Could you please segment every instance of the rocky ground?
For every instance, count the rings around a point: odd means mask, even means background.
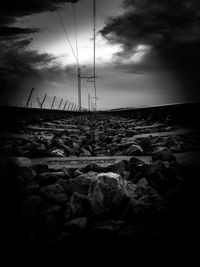
[[[155,119],[152,115],[147,118],[129,116],[125,117],[104,115],[79,117],[36,119],[25,120],[18,119],[5,125],[0,134],[1,175],[2,175],[0,188],[2,221],[1,250],[8,266],[12,261],[25,266],[65,266],[69,265],[86,266],[119,265],[140,266],[180,266],[184,264],[193,266],[198,257],[198,251],[200,240],[199,220],[198,216],[200,205],[200,164],[198,158],[200,154],[200,135],[197,129],[181,125],[170,116]]]

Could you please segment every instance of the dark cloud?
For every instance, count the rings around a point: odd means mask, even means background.
[[[156,61],[162,62],[162,66],[175,72],[180,81],[186,89],[189,94],[194,93],[199,90],[200,82],[199,74],[200,70],[200,0],[195,0],[125,0],[122,5],[124,9],[124,13],[121,15],[116,17],[112,17],[108,19],[104,28],[100,31],[103,36],[112,43],[118,43],[122,45],[123,51],[119,56],[119,59],[130,54],[137,45],[141,44],[151,46],[153,54],[149,57],[147,56],[140,64],[128,65],[127,68],[130,71],[135,69],[140,71],[148,69],[149,70],[156,69]],[[120,66],[120,61],[118,62]]]
[[[21,0],[17,1],[13,0],[7,0],[6,2],[5,0],[3,5],[1,5],[0,14],[0,23],[7,24],[11,24],[9,23],[14,22],[17,17],[21,17],[49,11],[55,11],[57,7],[58,7],[68,2],[73,3],[75,3],[79,1],[77,0]]]
[[[55,11],[57,7],[60,7],[68,2],[73,3],[79,2],[76,0],[28,0],[14,1],[8,0],[1,6],[0,13],[0,45],[1,49],[0,58],[1,65],[0,66],[0,87],[6,84],[6,89],[18,90],[26,81],[38,82],[48,77],[48,79],[56,78],[60,72],[60,78],[63,72],[70,71],[64,69],[56,63],[55,57],[46,53],[40,53],[37,51],[29,49],[32,41],[28,36],[39,31],[39,29],[14,27],[12,24],[16,21],[16,19],[24,16],[36,14],[49,11]]]
[[[151,45],[160,49],[165,49],[170,48],[175,44],[182,44],[184,43],[200,41],[200,2],[196,0],[153,0],[152,1],[146,0],[125,0],[123,4],[125,11],[121,16],[110,18],[107,22],[106,26],[101,30],[102,35],[111,41],[121,43],[124,47],[124,49],[129,50],[139,43]]]
[[[0,14],[0,37],[9,36],[13,35],[13,36],[33,33],[38,31],[38,29],[21,28],[17,27],[10,27],[10,24],[15,23],[16,19],[21,17],[40,13],[50,11],[54,11],[59,7],[63,5],[68,2],[72,3],[76,3],[80,0],[25,0],[21,0],[17,1],[13,0],[7,0],[9,1],[4,1],[3,5],[1,5]]]
[[[0,26],[0,38],[17,37],[19,35],[25,35],[38,32],[39,30],[40,29],[28,28],[12,27],[4,26]]]

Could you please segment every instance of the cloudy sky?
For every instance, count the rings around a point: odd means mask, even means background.
[[[200,100],[200,93],[199,89],[200,81],[199,75],[200,59],[200,0],[97,0],[97,43],[96,47],[97,75],[98,108],[102,109],[109,108],[154,105]],[[7,0],[0,11],[0,89],[2,101],[16,102],[21,103],[27,98],[31,88],[35,88],[33,98],[41,99],[46,93],[49,101],[55,96],[77,103],[77,64],[62,27],[60,17],[65,27],[75,53],[76,55],[75,29],[74,16],[76,17],[76,24],[78,47],[78,56],[83,75],[91,75],[93,58],[92,0],[69,1],[63,0],[22,0],[17,1]],[[94,97],[93,84],[82,80],[82,92],[83,106],[87,107],[88,92]]]

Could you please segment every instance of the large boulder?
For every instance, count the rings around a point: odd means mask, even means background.
[[[153,150],[152,156],[152,160],[155,161],[159,160],[166,161],[170,161],[168,162],[175,161],[176,159],[176,158],[172,152],[166,147],[158,147],[154,152]]]
[[[95,181],[91,185],[88,196],[89,198],[91,207],[94,214],[98,216],[105,217],[109,217],[111,218],[120,215],[122,211],[131,198],[134,194],[135,189],[135,185],[128,182],[124,179],[118,174],[109,172],[111,173],[104,173],[98,174]]]

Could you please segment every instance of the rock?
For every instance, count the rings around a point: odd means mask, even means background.
[[[140,145],[140,146],[144,152],[147,152],[151,149],[152,145],[151,137],[148,137],[141,139],[139,143]]]
[[[75,191],[76,192],[83,195],[87,195],[91,184],[96,178],[97,173],[93,172],[88,172],[90,173],[83,174],[73,179],[70,179],[66,181],[59,181],[59,182],[68,194],[72,195]]]
[[[134,218],[134,219],[138,218],[151,216],[160,212],[164,210],[166,202],[164,198],[144,180],[137,184],[137,187],[135,191],[135,197],[132,197],[130,202],[123,214],[122,218],[127,219],[125,220],[130,219]]]
[[[53,213],[47,213],[43,215],[41,220],[43,221],[41,223],[43,227],[42,230],[42,232],[46,234],[49,238],[49,236],[54,236],[57,231],[57,227],[58,228],[56,215]]]
[[[130,172],[129,178],[132,182],[137,183],[137,181],[141,178],[145,176],[145,166],[149,164],[146,163],[142,160],[136,157],[133,157],[129,160]]]
[[[97,178],[91,185],[88,196],[89,198],[91,207],[94,214],[100,216],[111,217],[109,218],[115,217],[121,213],[124,207],[134,193],[135,186],[129,183],[118,174],[112,173],[102,173],[98,175],[97,174]]]
[[[57,149],[52,151],[51,150],[50,155],[53,157],[65,157],[65,153],[63,149]]]
[[[56,214],[60,212],[61,211],[61,207],[58,205],[46,205],[45,204],[46,208],[40,212],[40,216],[41,216],[53,213]]]
[[[65,179],[66,177],[65,173],[63,172],[44,172],[46,173],[42,173],[37,176],[37,179],[40,185],[42,186],[49,185],[54,183],[58,180],[61,179]],[[67,177],[68,179],[68,176]]]
[[[75,192],[71,197],[69,202],[68,205],[67,209],[65,213],[65,217],[68,221],[68,219],[72,219],[85,216],[89,213],[90,208],[89,206],[89,202],[87,196],[79,194],[80,193]]]
[[[131,147],[130,147],[125,151],[125,155],[130,156],[138,156],[143,154],[143,149],[138,145],[131,145]]]
[[[80,171],[85,173],[92,172],[98,172],[96,173],[102,172],[104,171],[104,167],[101,166],[95,163],[91,163],[93,164],[90,164],[80,169]]]
[[[168,162],[156,161],[156,162],[145,166],[145,175],[148,181],[152,187],[162,194],[171,187],[175,187],[176,186],[180,183],[180,179],[178,176],[178,174],[174,169]]]
[[[129,161],[125,160],[120,160],[122,161],[119,161],[113,164],[109,165],[105,168],[104,172],[106,171],[116,173],[122,175],[120,176],[124,176],[126,171],[130,171],[130,168]]]
[[[85,229],[87,225],[87,217],[81,217],[70,221],[66,223],[62,226],[62,230],[85,230]]]
[[[14,148],[15,147],[11,144],[8,144],[4,145],[1,149],[1,154],[3,151],[3,154],[8,155],[12,155]]]
[[[36,174],[40,174],[43,173],[48,172],[49,169],[47,164],[36,164],[31,167],[38,173]]]
[[[37,174],[36,173],[32,168],[32,166],[31,161],[27,158],[21,157],[17,157],[19,158],[13,158],[9,161],[8,161],[7,165],[9,177],[13,179],[13,182],[19,183],[19,185],[26,184],[34,182],[34,180]]]
[[[136,185],[137,185],[138,188],[141,188],[146,189],[149,185],[149,183],[146,178],[143,178],[139,180]]]
[[[100,240],[105,240],[105,238],[109,238],[116,234],[121,228],[125,223],[124,221],[108,220],[109,221],[104,221],[96,223],[93,225],[92,225],[90,233],[91,234],[93,238]]]
[[[78,169],[74,171],[73,174],[73,178],[75,178],[83,174],[83,172],[82,172]]]
[[[92,156],[91,153],[91,152],[84,148],[82,148],[81,151],[81,156],[85,156],[88,157]]]
[[[29,224],[33,222],[33,220],[36,220],[36,216],[38,215],[39,209],[40,209],[42,204],[44,204],[44,200],[40,196],[34,195],[29,195],[21,204],[21,216],[23,219],[23,223],[29,223]]]
[[[55,184],[49,185],[44,187],[39,190],[39,193],[45,198],[50,201],[52,201],[60,203],[60,204],[65,203],[68,201],[68,198],[65,191],[61,185],[57,183]]]
[[[173,154],[168,148],[164,147],[158,147],[152,154],[152,160],[155,161],[160,160],[165,161],[169,161],[169,162],[177,160],[176,159],[176,158]]]
[[[42,157],[47,156],[47,149],[45,145],[43,144],[38,144],[40,145],[36,145],[38,146],[36,147],[31,151],[31,155],[34,157]]]
[[[75,150],[69,146],[65,146],[67,145],[63,146],[63,148],[66,154],[69,155],[74,155],[75,154]]]

